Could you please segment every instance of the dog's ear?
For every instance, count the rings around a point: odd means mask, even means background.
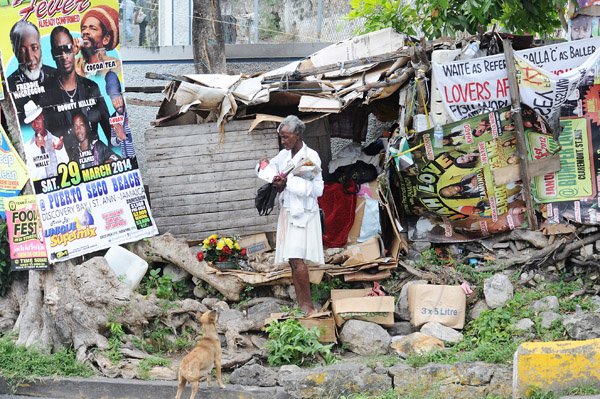
[[[218,317],[218,314],[216,310],[212,310],[208,312],[208,318],[209,322],[214,323],[215,323]]]

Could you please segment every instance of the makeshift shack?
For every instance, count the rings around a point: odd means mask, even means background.
[[[531,229],[566,220],[589,224],[597,224],[597,152],[598,66],[600,39],[595,38],[531,48],[531,40],[512,40],[512,45],[495,32],[478,39],[417,42],[388,28],[330,46],[302,60],[257,76],[196,75],[172,76],[155,127],[146,135],[150,196],[159,229],[195,241],[215,231],[225,234],[248,234],[275,230],[276,214],[260,218],[254,210],[255,190],[263,183],[254,176],[253,166],[259,158],[274,156],[279,146],[274,126],[288,114],[296,114],[307,123],[306,143],[318,152],[322,160],[325,180],[331,182],[319,204],[325,211],[325,247],[338,248],[357,241],[362,243],[380,232],[384,249],[379,255],[396,257],[406,246],[406,238],[431,242],[469,241],[518,229]],[[388,125],[374,135],[373,154],[360,145],[367,137],[369,114]],[[332,138],[350,138],[356,145],[348,145],[332,160]],[[336,252],[328,252],[328,265],[345,263]],[[379,219],[380,225],[362,235],[365,224]],[[374,175],[369,174],[368,165],[379,167]],[[387,140],[383,130],[389,130],[392,136]],[[508,86],[521,88],[511,93]]]

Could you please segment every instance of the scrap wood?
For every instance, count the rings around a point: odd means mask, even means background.
[[[288,77],[295,80],[305,77],[322,74],[346,68],[356,67],[361,65],[394,61],[400,57],[411,56],[414,52],[413,47],[406,47],[399,50],[375,56],[360,58],[344,62],[338,62],[313,68],[308,68],[301,71],[297,70],[280,74],[269,75],[269,79],[280,79]]]
[[[543,232],[520,229],[516,229],[509,232],[499,235],[487,238],[480,241],[483,246],[490,251],[494,251],[494,246],[499,243],[504,242],[517,240],[518,241],[525,241],[537,248],[545,248],[548,244],[548,239]]]
[[[411,266],[407,263],[401,260],[398,260],[398,264],[403,267],[406,271],[420,279],[426,280],[438,284],[440,283],[438,276],[434,273],[421,271]]]
[[[575,232],[576,228],[574,225],[565,223],[549,223],[545,222],[541,227],[541,230],[544,235],[551,236],[566,234],[571,234]]]

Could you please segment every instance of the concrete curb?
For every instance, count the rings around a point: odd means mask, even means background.
[[[150,381],[101,378],[64,378],[56,379],[45,377],[37,379],[34,383],[20,385],[17,389],[15,395],[24,395],[36,397],[44,396],[60,399],[137,399],[160,398],[174,398],[177,390],[177,381]],[[207,387],[203,382],[196,398],[209,399],[287,399],[291,397],[280,387],[250,387],[234,385],[227,385],[223,390],[217,387]],[[4,377],[0,377],[0,394],[12,394]],[[188,384],[182,397],[189,397],[191,392]],[[216,386],[216,382],[212,382]]]

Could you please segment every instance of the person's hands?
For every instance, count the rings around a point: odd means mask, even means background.
[[[126,133],[124,127],[124,125],[117,123],[116,123],[112,125],[112,127],[114,130],[119,141],[124,141],[126,138]]]
[[[273,186],[275,186],[278,190],[278,192],[282,192],[285,188],[287,183],[287,178],[282,176],[278,176],[280,175],[276,176],[275,176],[273,180]]]
[[[53,143],[53,148],[60,151],[63,147],[64,141],[63,142],[63,137],[60,137],[58,141],[55,143]]]
[[[259,161],[259,170],[262,170],[266,168],[269,164],[269,160],[265,158],[264,158]]]

